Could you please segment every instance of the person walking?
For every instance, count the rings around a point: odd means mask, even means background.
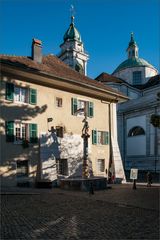
[[[152,181],[152,176],[151,172],[148,171],[147,176],[147,187],[151,187]]]
[[[111,184],[112,182],[112,173],[113,172],[109,171],[108,176],[108,184]]]

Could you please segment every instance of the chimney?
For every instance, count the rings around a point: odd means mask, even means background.
[[[42,49],[42,44],[41,40],[35,39],[33,39],[32,42],[32,59],[37,62],[40,63],[42,62],[42,54],[41,47]]]

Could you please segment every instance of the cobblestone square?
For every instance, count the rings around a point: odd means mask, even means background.
[[[131,185],[113,185],[112,188],[104,191],[97,191],[94,195],[90,195],[86,192],[79,192],[67,191],[59,189],[18,189],[8,192],[4,191],[1,197],[1,239],[42,239],[65,240],[94,240],[117,239],[159,239],[159,187],[154,187],[148,188],[145,186],[138,186],[136,190],[133,190]]]

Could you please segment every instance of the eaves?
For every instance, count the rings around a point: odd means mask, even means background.
[[[105,88],[101,88],[97,86],[90,84],[89,84],[72,79],[59,77],[51,73],[45,72],[30,68],[15,66],[11,64],[5,63],[1,63],[1,73],[11,77],[14,77],[22,81],[30,82],[36,84],[54,88],[69,92],[78,94],[105,101],[113,102],[117,103],[118,101],[122,102],[128,100],[128,97],[118,93],[110,91]]]

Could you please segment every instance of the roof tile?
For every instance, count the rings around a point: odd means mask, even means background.
[[[98,82],[97,81],[86,76],[74,70],[64,63],[57,57],[53,55],[49,55],[43,56],[42,62],[41,64],[34,61],[29,57],[15,56],[4,55],[0,55],[0,58],[1,62],[14,65],[15,66],[32,69],[33,70],[38,70],[41,72],[52,74],[56,77],[64,78],[77,81],[77,82],[81,82],[90,85],[106,90],[110,91],[112,93],[118,94],[118,92],[114,90],[110,87],[106,86],[102,83]],[[119,95],[123,97],[123,96],[120,92]]]

